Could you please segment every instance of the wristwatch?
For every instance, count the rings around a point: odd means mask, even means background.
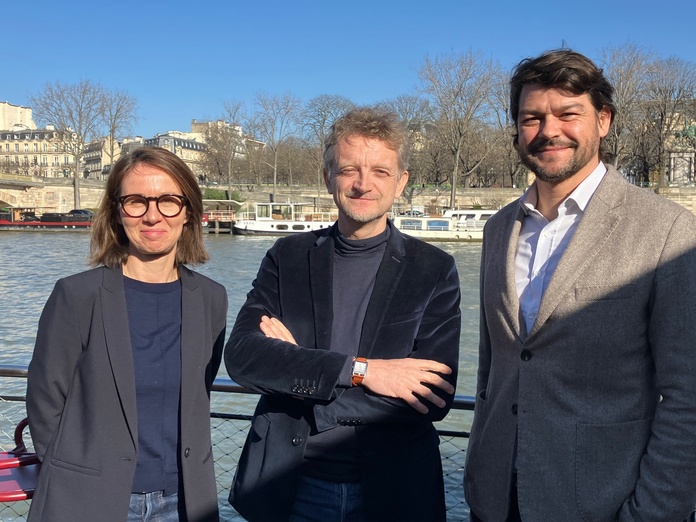
[[[362,382],[366,374],[368,364],[365,358],[357,357],[359,358],[353,358],[352,375],[352,386],[359,386]]]

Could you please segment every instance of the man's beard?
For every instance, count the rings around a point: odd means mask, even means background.
[[[599,144],[598,139],[591,140],[585,147],[581,147],[577,142],[571,140],[565,141],[557,139],[549,140],[534,140],[528,147],[526,153],[520,152],[520,158],[523,164],[532,171],[539,180],[556,185],[570,178],[587,165],[594,156],[599,148]],[[557,146],[572,148],[574,151],[571,157],[563,164],[550,167],[537,160],[534,154],[546,147],[559,147]]]

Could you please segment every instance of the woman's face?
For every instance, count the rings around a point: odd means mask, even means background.
[[[123,226],[129,241],[129,255],[134,256],[144,262],[165,257],[170,257],[174,263],[178,241],[182,234],[184,225],[188,220],[188,211],[186,205],[175,217],[166,217],[161,214],[154,200],[149,200],[145,214],[139,217],[131,217],[124,211],[123,206],[119,204],[119,221]],[[120,197],[131,195],[140,195],[148,198],[157,197],[168,194],[175,195],[183,195],[181,188],[167,172],[157,167],[145,164],[138,164],[129,172],[125,175],[121,185]]]

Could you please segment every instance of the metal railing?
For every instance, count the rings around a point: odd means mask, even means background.
[[[211,398],[211,429],[221,521],[240,521],[245,520],[233,510],[227,500],[237,464],[248,430],[257,398],[257,394],[238,385],[228,379],[216,379]],[[474,397],[456,396],[449,416],[437,425],[440,436],[440,448],[445,485],[448,521],[468,521],[468,508],[463,498],[462,477],[469,433],[459,427],[470,425],[474,404]],[[15,426],[26,416],[25,395],[27,370],[26,366],[0,365],[1,390],[0,403],[0,451],[14,448],[13,435]],[[30,502],[22,501],[0,504],[0,519],[4,522],[25,520]],[[25,442],[30,450],[32,449],[29,433],[25,433]],[[230,394],[234,396],[234,400],[230,400]]]

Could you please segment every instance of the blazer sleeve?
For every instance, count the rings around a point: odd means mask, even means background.
[[[647,326],[650,348],[653,355],[657,385],[661,398],[657,406],[647,447],[640,463],[639,477],[632,495],[625,501],[618,518],[623,521],[644,520],[682,520],[694,509],[696,486],[696,247],[696,220],[690,212],[684,211],[676,219],[667,238],[654,279]]]
[[[267,337],[261,332],[259,327],[262,316],[282,317],[279,287],[279,270],[277,258],[278,242],[265,256],[247,299],[239,313],[225,349],[224,360],[229,375],[237,383],[252,390],[269,395],[283,395],[306,399],[310,393],[313,398],[327,400],[333,398],[341,372],[347,362],[349,356],[321,349],[307,348]],[[312,318],[308,317],[306,328],[312,328]]]
[[[45,455],[49,444],[58,427],[72,379],[83,348],[80,332],[75,296],[71,294],[69,286],[65,280],[58,280],[44,308],[40,319],[34,351],[28,368],[27,399],[26,405],[30,431],[35,449],[41,460]]]
[[[408,357],[438,361],[452,368],[451,374],[442,377],[456,388],[458,369],[460,328],[461,330],[460,307],[460,287],[458,273],[453,258],[448,256],[448,261],[441,268],[437,284],[426,303],[421,322],[416,335],[412,340],[412,348]],[[356,420],[361,424],[384,424],[435,421],[442,420],[448,413],[455,394],[447,394],[437,388],[433,389],[447,404],[441,409],[426,401],[422,401],[428,408],[428,414],[421,414],[403,400],[374,395],[362,386],[347,389],[335,400],[328,404],[316,404],[314,408],[317,430],[322,431],[343,423]],[[373,358],[381,358],[377,352]]]

